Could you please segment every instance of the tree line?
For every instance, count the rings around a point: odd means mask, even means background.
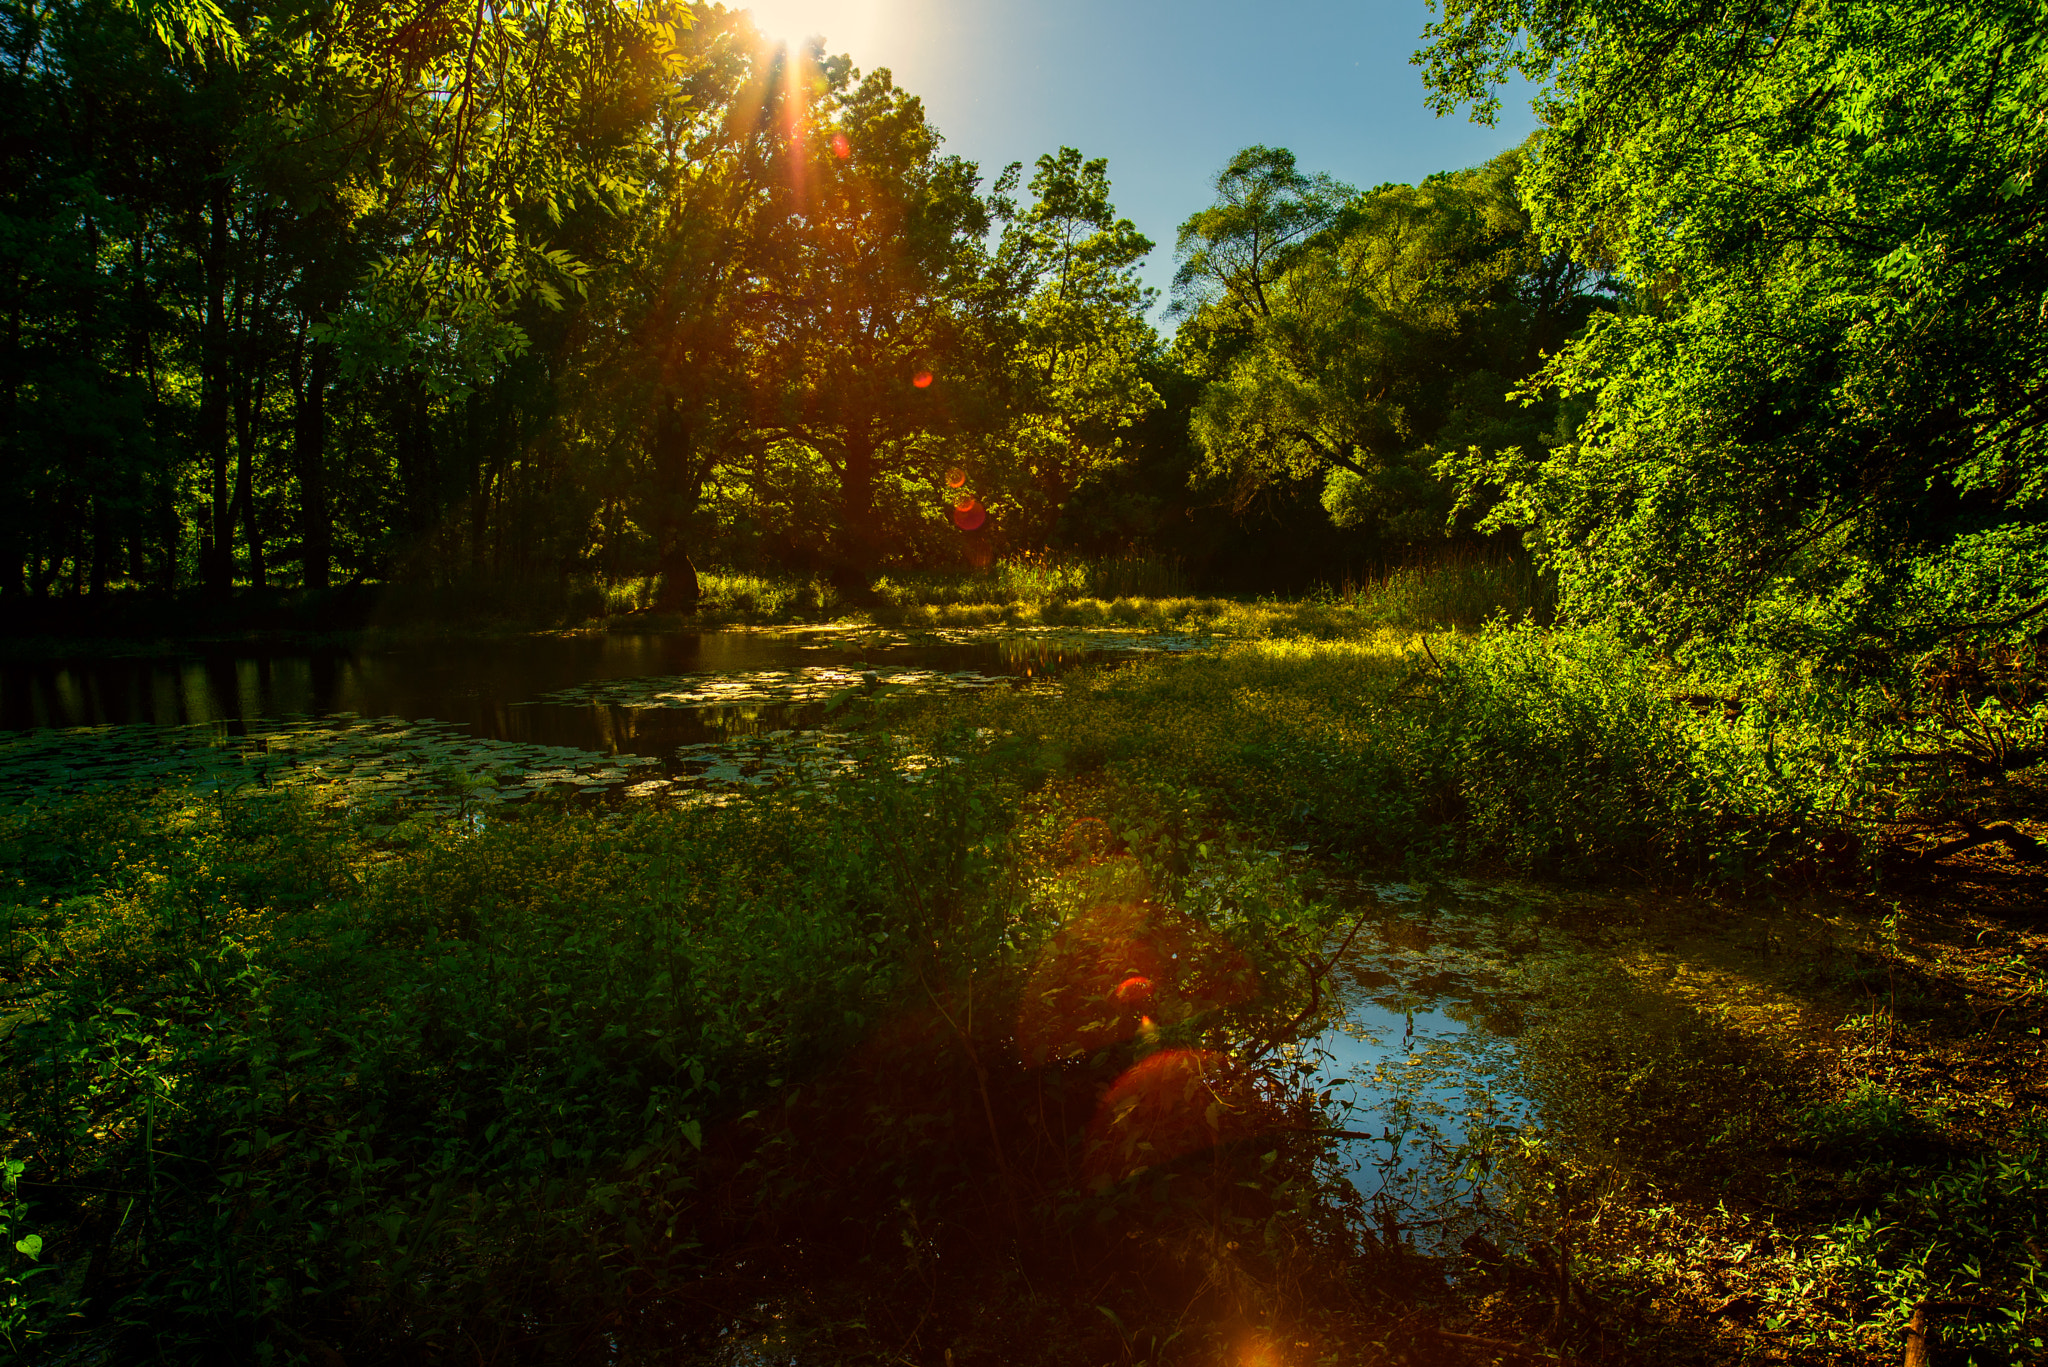
[[[1161,339],[1136,270],[1153,245],[1113,208],[1107,164],[1066,147],[991,177],[944,148],[917,98],[840,57],[764,43],[743,13],[670,3],[213,6],[200,0],[5,5],[5,333],[0,595],[98,594],[109,588],[325,587],[341,578],[537,579],[577,572],[661,575],[663,606],[688,604],[704,556],[801,565],[858,585],[886,564],[960,564],[1053,545],[1153,549],[1171,540],[1159,510],[1210,506],[1215,527],[1277,489],[1368,533],[1369,552],[1440,540],[1451,500],[1422,455],[1442,435],[1499,437],[1501,392],[1585,314],[1584,274],[1536,251],[1514,189],[1515,156],[1475,172],[1362,194],[1298,171],[1285,151],[1250,148],[1218,179],[1219,203],[1182,230],[1177,339]]]
[[[660,574],[665,605],[690,603],[703,559],[804,566],[856,587],[893,564],[968,564],[1050,546],[1228,553],[1247,519],[1288,526],[1302,544],[1383,561],[1496,537],[1556,576],[1565,612],[1668,645],[1741,636],[1847,661],[1927,648],[1963,631],[2028,638],[2048,609],[2045,199],[2037,174],[2048,49],[2029,6],[1694,0],[1653,13],[1612,0],[1446,0],[1417,60],[1436,108],[1493,118],[1504,80],[1536,82],[1541,131],[1483,166],[1359,191],[1261,146],[1237,154],[1177,236],[1171,339],[1157,333],[1137,270],[1153,245],[1113,208],[1107,164],[1067,147],[993,175],[947,152],[916,97],[842,57],[764,43],[743,13],[667,0],[227,6],[206,0],[9,0],[0,6],[4,335],[0,337],[0,595],[377,580]]]
[[[694,554],[733,528],[857,580],[888,558],[930,553],[939,508],[966,527],[1000,501],[1010,535],[1044,539],[1077,481],[1116,452],[1120,429],[1159,401],[1141,374],[1158,350],[1134,267],[1152,245],[1113,212],[1105,164],[1065,148],[984,183],[973,164],[945,153],[919,102],[880,71],[861,76],[842,58],[770,46],[725,10],[660,3],[214,7],[195,3],[5,6],[6,317],[0,422],[8,486],[0,526],[0,592],[99,592],[115,582],[161,587],[331,583],[338,575],[542,577],[596,561],[664,571],[677,602],[693,597]]]

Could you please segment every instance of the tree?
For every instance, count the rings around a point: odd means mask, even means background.
[[[1005,439],[1012,460],[1015,495],[1026,508],[1027,529],[1021,539],[1043,544],[1051,540],[1074,488],[1114,463],[1128,428],[1161,403],[1145,374],[1159,347],[1156,334],[1144,316],[1154,297],[1139,281],[1136,268],[1154,246],[1112,208],[1106,158],[1085,161],[1070,147],[1039,157],[1029,188],[1031,206],[1006,222],[996,268],[1022,303],[1012,359],[1016,381],[1013,425]]]
[[[762,410],[753,340],[774,304],[765,287],[765,225],[773,206],[771,165],[778,154],[773,119],[732,116],[739,93],[749,82],[780,79],[777,64],[742,19],[723,19],[687,85],[680,83],[648,112],[636,181],[645,189],[629,211],[606,219],[615,234],[592,281],[587,337],[575,350],[567,419],[616,454],[621,505],[649,539],[661,585],[654,606],[667,612],[695,606],[701,591],[691,549],[702,542],[704,498],[719,471],[760,450]]]
[[[775,200],[765,260],[777,306],[759,333],[763,383],[772,388],[776,406],[764,423],[770,435],[799,443],[827,464],[837,489],[832,574],[845,587],[864,591],[902,524],[880,500],[884,484],[938,486],[949,459],[943,439],[990,424],[991,323],[1002,301],[987,288],[987,254],[981,243],[992,222],[972,163],[944,154],[918,100],[898,89],[885,69],[853,84],[846,65],[813,63],[814,77],[792,72],[776,112],[786,133],[775,170]]]
[[[2037,6],[1998,1],[1972,6],[1863,0],[1694,0],[1653,10],[1601,0],[1448,0],[1421,60],[1437,106],[1492,117],[1499,83],[1514,73],[1545,84],[1537,105],[1546,122],[1522,182],[1536,228],[1548,242],[1612,269],[1628,284],[1631,306],[1602,318],[1547,365],[1540,383],[1587,404],[1587,417],[1558,449],[1467,463],[1464,480],[1502,492],[1495,523],[1525,528],[1535,551],[1561,574],[1566,610],[1674,643],[1749,624],[1788,644],[1838,659],[1882,660],[1965,631],[2027,634],[2048,608],[2048,330],[2048,199],[2038,129],[2048,65]]]
[[[1524,411],[1504,398],[1511,385],[1582,322],[1591,304],[1592,275],[1561,254],[1544,254],[1533,240],[1513,184],[1520,154],[1511,152],[1474,170],[1432,176],[1419,186],[1388,185],[1362,195],[1297,172],[1287,154],[1254,147],[1239,155],[1219,181],[1220,205],[1191,218],[1181,232],[1180,309],[1191,316],[1187,342],[1208,382],[1192,421],[1210,475],[1230,478],[1241,502],[1276,480],[1322,478],[1325,506],[1342,526],[1371,526],[1396,543],[1440,536],[1451,504],[1450,489],[1433,472],[1442,442],[1485,449],[1534,437],[1555,414]]]

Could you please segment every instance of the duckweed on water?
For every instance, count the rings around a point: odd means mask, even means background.
[[[106,791],[141,783],[187,783],[202,791],[249,786],[316,789],[343,801],[408,801],[430,809],[516,801],[553,787],[607,790],[630,782],[634,771],[659,761],[635,755],[606,756],[568,747],[519,743],[474,736],[456,724],[386,718],[335,718],[259,722],[236,731],[211,723],[176,726],[129,725],[0,734],[0,800],[46,799],[57,794]]]
[[[699,674],[598,681],[542,694],[532,704],[602,704],[639,708],[704,708],[746,704],[789,704],[853,696],[854,692],[881,689],[914,694],[942,693],[1005,685],[1010,679],[971,671],[940,672],[932,670],[818,666],[788,670],[762,670],[721,674]]]

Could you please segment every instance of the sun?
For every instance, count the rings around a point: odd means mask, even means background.
[[[812,39],[822,38],[829,52],[848,52],[858,56],[871,37],[883,5],[878,0],[772,0],[752,0],[746,7],[752,14],[755,26],[766,38],[795,48]]]

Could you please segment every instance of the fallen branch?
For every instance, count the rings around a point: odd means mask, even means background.
[[[2005,822],[1986,826],[1964,818],[1959,822],[1964,828],[1966,835],[1955,837],[1921,853],[1918,862],[1930,863],[1956,853],[1990,843],[2002,843],[2014,857],[2028,863],[2048,862],[2048,856],[2044,856],[2041,841]]]
[[[1933,1351],[1937,1340],[1937,1331],[1925,1302],[1914,1307],[1906,1334],[1903,1367],[1931,1367]]]

